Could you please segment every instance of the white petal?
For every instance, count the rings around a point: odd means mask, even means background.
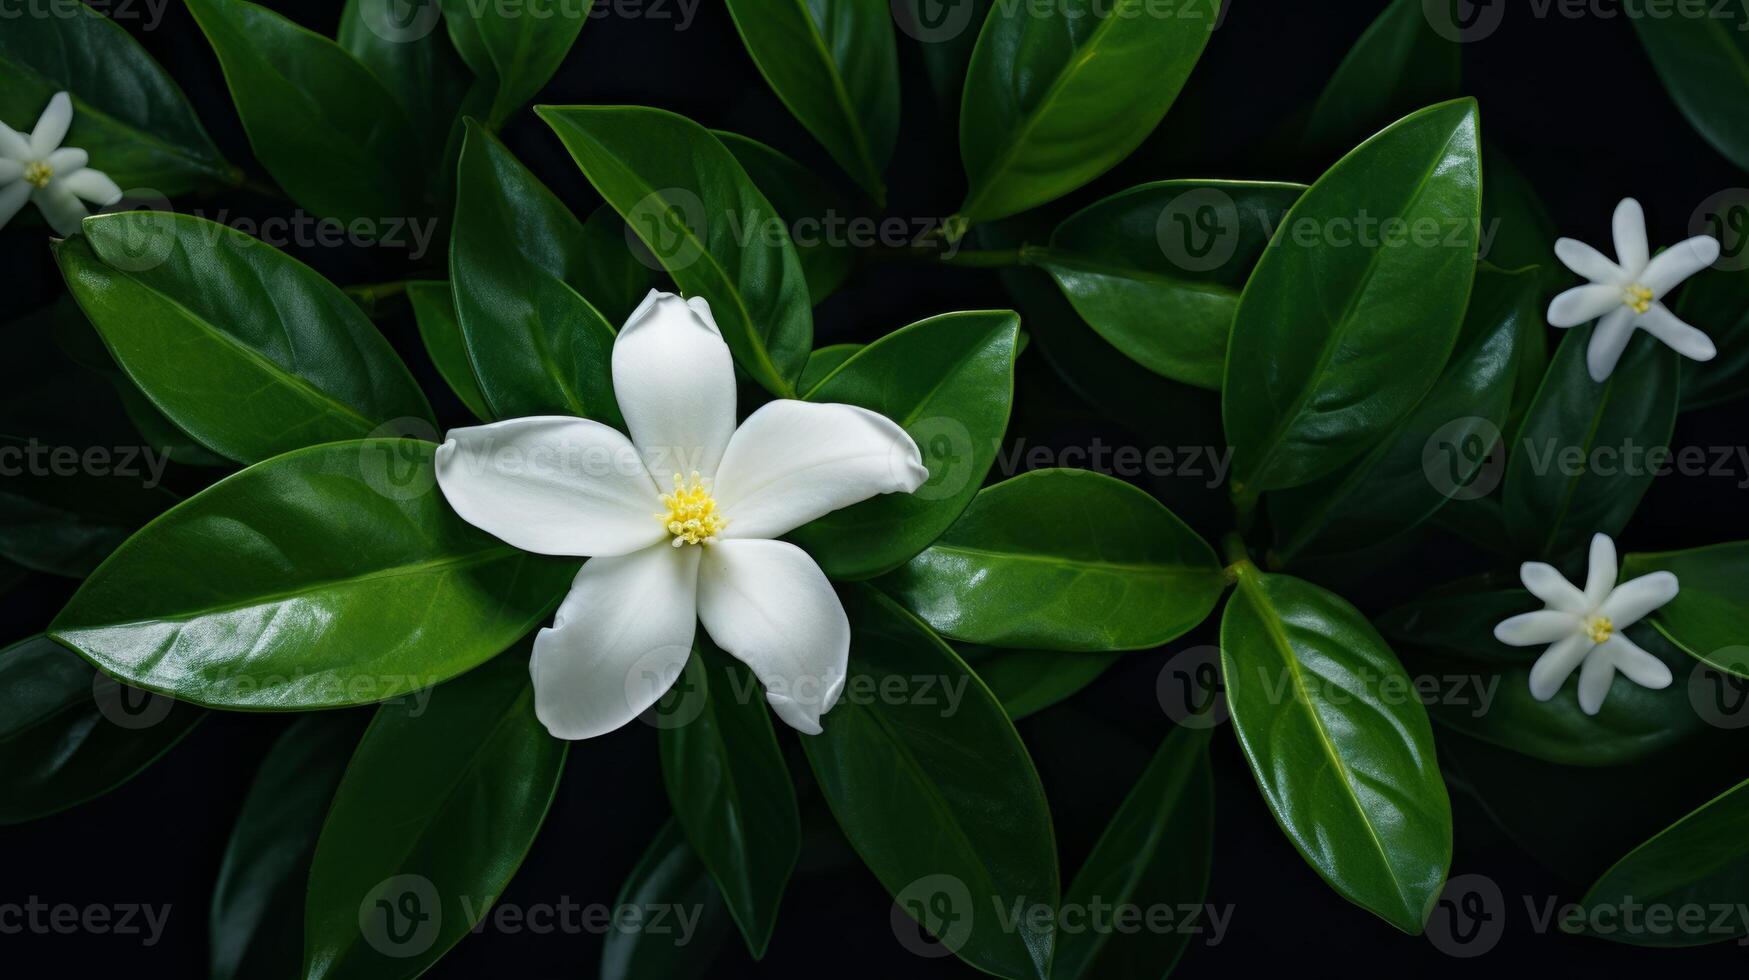
[[[1618,266],[1593,247],[1575,239],[1561,238],[1555,242],[1555,251],[1558,259],[1572,272],[1595,283],[1623,286],[1627,284],[1626,276]]]
[[[107,207],[120,201],[123,195],[118,185],[104,173],[89,167],[75,171],[64,178],[57,178],[57,183],[81,198],[102,207]]]
[[[1586,615],[1590,610],[1581,591],[1572,585],[1551,565],[1540,562],[1527,562],[1521,565],[1521,581],[1528,590],[1550,608],[1578,616]]]
[[[0,121],[0,156],[22,164],[29,162],[35,158],[31,153],[28,139]]]
[[[1588,715],[1595,715],[1600,711],[1612,684],[1615,672],[1614,658],[1606,649],[1594,648],[1584,660],[1578,687],[1578,697],[1581,710]]]
[[[0,157],[0,185],[8,185],[21,180],[24,168],[24,164],[8,158]]]
[[[1643,209],[1636,199],[1627,198],[1620,202],[1613,216],[1613,231],[1617,263],[1630,279],[1639,279],[1648,263],[1649,255],[1648,237]]]
[[[834,705],[845,682],[850,635],[847,617],[838,598],[822,570],[803,550],[786,542],[766,540],[729,540],[703,547],[699,578],[698,615],[714,643],[749,666],[765,689],[768,702],[787,724],[809,735],[821,732],[820,717]]]
[[[1580,627],[1580,618],[1572,614],[1554,610],[1540,610],[1511,617],[1496,626],[1494,632],[1496,639],[1505,644],[1518,647],[1535,646],[1553,643],[1578,631]]]
[[[1716,346],[1707,334],[1681,320],[1661,304],[1654,304],[1647,312],[1638,318],[1637,323],[1659,340],[1683,356],[1698,361],[1711,360],[1717,353]]]
[[[32,185],[20,180],[0,188],[0,229],[6,225],[32,196]]]
[[[660,544],[627,555],[592,559],[585,563],[556,614],[553,627],[542,629],[535,639],[530,667],[537,716],[554,737],[573,740],[598,736],[622,727],[647,709],[672,687],[690,655],[696,629],[698,548]]]
[[[1533,697],[1540,701],[1548,701],[1558,692],[1567,679],[1594,646],[1586,635],[1575,633],[1554,643],[1534,663],[1529,673],[1529,687]]]
[[[914,491],[929,478],[917,445],[900,426],[880,414],[849,405],[776,400],[755,411],[733,435],[717,476],[714,497],[729,520],[726,537],[771,539],[823,515],[880,494]]]
[[[1604,315],[1617,308],[1623,308],[1623,292],[1617,286],[1592,284],[1571,288],[1556,296],[1548,308],[1547,319],[1551,326],[1564,329],[1579,325]]]
[[[1635,578],[1616,587],[1601,605],[1600,613],[1610,619],[1615,628],[1619,630],[1639,621],[1651,612],[1670,602],[1679,593],[1679,581],[1673,573],[1666,571],[1657,571]]]
[[[1597,610],[1609,596],[1617,581],[1618,565],[1617,553],[1613,540],[1607,535],[1598,533],[1593,536],[1589,551],[1588,571],[1584,593],[1587,609]]]
[[[88,210],[75,194],[55,182],[51,182],[47,188],[33,189],[31,197],[51,227],[62,237],[69,237],[79,233],[82,220],[87,216]]]
[[[1624,306],[1602,318],[1595,327],[1587,347],[1587,365],[1590,376],[1598,384],[1608,379],[1618,363],[1622,353],[1632,337],[1636,316],[1630,308]]]
[[[1684,241],[1666,250],[1653,258],[1638,280],[1640,284],[1654,293],[1655,298],[1661,298],[1685,280],[1716,262],[1721,254],[1720,242],[1711,236],[1698,236]]]
[[[690,303],[677,296],[652,290],[630,317],[617,336],[611,357],[615,393],[631,436],[653,474],[665,487],[673,473],[714,475],[735,426],[736,392],[732,357],[703,300]]]
[[[86,167],[89,161],[89,154],[84,149],[65,147],[48,154],[44,160],[56,176],[69,175]]]
[[[73,112],[70,96],[65,91],[54,94],[38,121],[30,137],[30,150],[37,159],[46,158],[60,146],[71,124]]]
[[[451,430],[436,454],[436,478],[448,502],[464,520],[523,550],[550,555],[583,556],[624,555],[668,538],[659,518],[660,494],[634,448],[621,432],[601,423],[577,418],[550,416],[522,418]]]
[[[1604,644],[1604,650],[1611,656],[1614,667],[1632,682],[1642,687],[1654,690],[1662,690],[1672,683],[1673,677],[1668,665],[1654,655],[1646,651],[1623,634],[1618,633]]]

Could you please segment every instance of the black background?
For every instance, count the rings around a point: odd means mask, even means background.
[[[1697,203],[1745,179],[1695,134],[1665,95],[1629,23],[1619,17],[1541,18],[1515,3],[1497,34],[1466,47],[1464,92],[1480,99],[1485,136],[1529,176],[1564,234],[1606,246],[1610,213],[1620,196],[1635,195],[1646,205],[1654,247],[1684,238]],[[117,969],[134,976],[195,977],[205,972],[207,906],[224,842],[258,760],[286,718],[216,714],[149,771],[106,797],[51,818],[0,830],[0,901],[171,904],[167,935],[152,949],[127,936],[0,935],[0,969],[15,976]],[[1218,829],[1211,903],[1232,906],[1232,928],[1218,947],[1193,942],[1176,975],[1195,978],[1282,967],[1311,974],[1453,973],[1508,961],[1603,976],[1741,962],[1736,947],[1658,952],[1532,931],[1525,903],[1579,899],[1586,883],[1563,881],[1509,841],[1460,793],[1453,875],[1481,873],[1498,883],[1506,899],[1504,941],[1483,960],[1457,960],[1340,899],[1298,856],[1275,826],[1228,732],[1215,739]],[[1331,159],[1260,149],[1308,103],[1383,3],[1239,0],[1212,41],[1179,105],[1138,154],[1064,207],[1146,180],[1186,176],[1312,180]],[[720,4],[704,0],[686,31],[673,18],[607,16],[593,20],[539,102],[655,105],[764,140],[829,175],[836,171],[759,78]],[[503,900],[514,904],[612,902],[626,873],[666,815],[652,728],[639,725],[573,747],[564,783],[543,832]],[[1154,746],[1171,726],[1154,693],[1168,650],[1132,655],[1068,704],[1021,726],[1044,774],[1058,822],[1065,885]],[[917,958],[894,939],[887,895],[827,831],[810,840],[760,973],[772,976],[972,976],[960,962]],[[1013,305],[991,272],[884,265],[864,271],[816,311],[817,343],[869,339],[934,312]],[[1035,350],[1023,357],[1012,437],[1049,445],[1200,445],[1213,438],[1207,401],[1167,406],[1146,433],[1096,419]],[[923,219],[950,214],[965,191],[954,136],[939,120],[914,43],[901,36],[905,120],[891,173],[890,214]],[[1660,479],[1621,544],[1663,550],[1747,537],[1738,476]],[[172,2],[154,31],[126,22],[185,89],[226,156],[256,172],[214,56],[181,4]],[[466,938],[429,976],[569,977],[594,975],[600,937],[487,931]],[[1,311],[9,318],[64,291],[39,227],[0,231]],[[1372,612],[1475,566],[1475,555],[1436,539],[1421,562],[1344,584],[1348,597]],[[524,110],[505,129],[510,146],[581,215],[596,205],[592,193],[546,128]],[[72,582],[32,575],[0,599],[5,640],[40,631],[71,592]],[[428,270],[392,250],[293,250],[341,284],[393,279]],[[1210,534],[1221,531],[1219,498],[1193,479],[1142,481]],[[1678,445],[1736,445],[1741,409],[1730,405],[1682,417]],[[404,314],[383,325],[433,396],[443,390]],[[275,205],[241,195],[176,202],[207,217],[274,214]],[[332,35],[339,2],[278,3],[302,24]],[[733,936],[715,970],[726,977],[756,970]],[[1717,758],[1719,787],[1740,778],[1741,740]],[[1174,644],[1173,651],[1214,641],[1207,629]],[[438,404],[447,424],[464,420],[452,398]],[[1670,800],[1671,817],[1706,798]],[[1606,824],[1616,816],[1605,806],[1584,819]]]

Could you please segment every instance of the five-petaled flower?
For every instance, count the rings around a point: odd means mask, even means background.
[[[1612,218],[1616,258],[1613,262],[1592,247],[1574,239],[1560,238],[1555,245],[1556,256],[1573,272],[1589,280],[1589,284],[1567,290],[1553,299],[1546,318],[1554,328],[1570,328],[1601,317],[1589,342],[1587,364],[1592,379],[1600,383],[1608,378],[1637,327],[1646,331],[1682,355],[1701,362],[1714,358],[1716,347],[1706,334],[1679,319],[1660,302],[1672,289],[1719,258],[1721,245],[1714,237],[1702,235],[1685,240],[1653,258],[1650,253],[1643,209],[1635,199],[1621,200]]]
[[[28,138],[0,122],[0,227],[4,227],[26,202],[33,200],[53,229],[62,236],[75,235],[88,212],[84,201],[106,208],[122,199],[121,189],[105,174],[87,166],[88,154],[82,149],[61,146],[73,119],[71,97],[64,91],[53,96]]]
[[[1614,542],[1601,532],[1592,538],[1587,581],[1583,591],[1572,585],[1553,566],[1538,562],[1523,563],[1520,576],[1525,587],[1546,604],[1544,610],[1517,615],[1496,625],[1496,639],[1513,646],[1550,645],[1532,666],[1529,678],[1530,691],[1537,700],[1550,700],[1573,672],[1583,663],[1578,687],[1579,705],[1586,714],[1597,715],[1607,695],[1617,670],[1642,688],[1663,689],[1673,681],[1669,666],[1628,639],[1623,630],[1673,599],[1680,589],[1676,575],[1666,571],[1654,572],[1617,585],[1617,558]]]
[[[537,634],[531,664],[537,715],[554,736],[579,740],[615,730],[654,704],[673,684],[691,652],[699,619],[716,645],[750,666],[780,718],[800,731],[816,734],[845,683],[850,632],[846,614],[824,572],[800,547],[774,539],[815,518],[879,494],[914,491],[929,477],[917,446],[903,428],[877,413],[847,405],[774,400],[756,410],[736,428],[736,384],[731,356],[705,301],[652,292],[631,316],[612,346],[612,384],[631,439],[602,422],[572,417],[529,417],[452,430],[436,454],[437,479],[446,498],[461,518],[519,548],[540,554],[588,557],[550,626]]]

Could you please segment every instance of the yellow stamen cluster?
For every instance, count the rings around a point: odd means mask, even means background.
[[[1605,616],[1597,615],[1588,620],[1585,625],[1585,631],[1593,643],[1601,644],[1610,639],[1614,632],[1615,627],[1611,619]]]
[[[1640,285],[1636,285],[1625,288],[1624,293],[1624,303],[1638,314],[1644,314],[1648,312],[1653,301],[1654,295],[1650,289]]]
[[[727,526],[729,520],[717,512],[717,505],[700,473],[693,471],[689,483],[678,473],[673,475],[674,491],[659,498],[668,511],[655,515],[673,537],[671,544],[677,548],[687,544],[695,545],[715,543],[719,532]]]
[[[24,168],[23,179],[28,183],[40,189],[48,186],[54,174],[53,168],[43,161],[33,161]]]

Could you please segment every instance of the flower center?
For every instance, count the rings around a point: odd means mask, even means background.
[[[1638,284],[1624,288],[1624,304],[1639,314],[1644,314],[1649,311],[1655,295],[1650,289]]]
[[[33,161],[25,167],[23,173],[23,180],[40,189],[47,187],[54,175],[53,168],[44,161]]]
[[[728,525],[728,519],[717,512],[717,504],[708,489],[707,484],[697,471],[692,471],[689,484],[678,472],[673,475],[674,492],[661,495],[660,501],[668,510],[654,514],[672,536],[671,546],[710,544],[717,540],[717,534]]]
[[[1609,640],[1614,632],[1615,628],[1611,619],[1601,615],[1597,615],[1590,618],[1585,624],[1584,628],[1586,633],[1593,643],[1600,644]]]

